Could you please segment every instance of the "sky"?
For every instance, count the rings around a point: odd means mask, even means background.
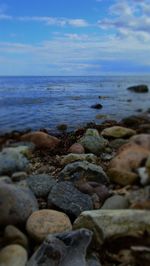
[[[56,75],[58,76],[63,75],[86,75],[119,74],[146,74],[150,73],[150,4],[149,0],[50,0],[0,0],[0,75],[43,75],[47,76]]]

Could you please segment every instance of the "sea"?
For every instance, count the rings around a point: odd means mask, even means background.
[[[0,77],[0,134],[4,134],[13,131],[23,131],[27,129],[36,130],[44,128],[53,132],[57,132],[58,125],[65,124],[68,126],[68,131],[71,131],[83,126],[91,122],[95,122],[96,124],[100,124],[106,120],[116,120],[118,121],[125,117],[135,114],[141,111],[146,111],[150,106],[150,93],[135,93],[128,90],[127,87],[142,84],[146,84],[150,87],[150,75],[136,75],[108,76],[36,76]],[[94,109],[90,106],[101,103],[100,104],[104,107],[100,109]]]

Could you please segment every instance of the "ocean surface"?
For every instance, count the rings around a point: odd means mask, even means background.
[[[57,131],[57,125],[64,123],[68,125],[68,130],[72,130],[84,125],[89,122],[95,122],[99,124],[107,119],[112,119],[119,120],[127,116],[138,113],[138,109],[145,111],[150,107],[150,92],[138,94],[127,90],[127,87],[134,85],[143,84],[150,86],[150,76],[112,76],[66,77],[15,77],[0,77],[0,135],[14,130],[36,129],[45,128],[52,131]],[[99,103],[103,105],[103,109],[92,109],[91,105]],[[100,100],[99,96],[102,96]]]

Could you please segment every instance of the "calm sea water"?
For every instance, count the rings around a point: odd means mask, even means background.
[[[129,115],[136,113],[139,108],[146,110],[150,107],[150,93],[136,94],[125,89],[129,86],[140,84],[146,84],[150,87],[150,76],[114,76],[80,77],[58,77],[0,77],[0,134],[15,130],[23,130],[29,128],[33,129],[46,128],[55,131],[58,124],[67,123],[69,130],[74,129],[86,124],[88,122],[95,121],[97,124],[101,122],[107,118],[98,119],[95,117],[98,115],[107,115],[108,119],[114,119],[118,120]],[[103,106],[102,110],[90,109],[91,105],[95,104],[100,102]],[[107,96],[104,98],[99,100],[99,96]],[[130,99],[133,101],[128,101]]]

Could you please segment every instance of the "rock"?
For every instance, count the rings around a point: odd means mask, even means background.
[[[65,244],[60,240],[54,236],[52,235],[48,235],[44,241],[38,249],[37,249],[28,262],[26,266],[54,266],[61,265],[62,258],[63,258],[67,251],[67,248]]]
[[[54,186],[53,187],[49,194],[48,199],[48,206],[51,206],[52,204],[64,212],[70,217],[72,218],[76,218],[82,211],[86,210],[93,209],[93,205],[92,202],[91,197],[87,195],[82,193],[77,189],[74,186],[72,182],[64,181],[65,182],[60,182]]]
[[[150,186],[146,186],[146,187],[134,190],[133,189],[130,191],[128,191],[127,197],[131,204],[134,204],[138,202],[148,201],[150,197]]]
[[[12,181],[17,182],[23,180],[27,178],[27,173],[22,171],[23,172],[19,171],[21,172],[17,172],[13,173],[11,177]]]
[[[115,139],[110,142],[109,141],[109,146],[114,149],[116,149],[120,148],[120,147],[128,142],[127,140],[120,138],[116,139]]]
[[[129,141],[130,143],[134,143],[144,148],[149,150],[150,152],[150,134],[140,134],[136,135],[130,138]]]
[[[42,242],[48,234],[58,233],[61,232],[68,231],[72,230],[72,226],[70,221],[66,214],[63,213],[58,211],[45,209],[46,210],[40,210],[33,213],[31,215],[28,219],[27,222],[26,227],[27,231],[32,238],[39,242]]]
[[[57,127],[58,130],[64,132],[62,131],[66,131],[68,127],[67,124],[59,124]]]
[[[140,265],[149,266],[150,264],[150,248],[145,246],[132,246],[131,249],[133,257],[134,255],[136,265]]]
[[[25,234],[21,232],[18,228],[12,225],[9,225],[5,227],[4,234],[4,239],[5,243],[13,244],[17,244],[22,246],[27,249],[28,247],[28,240]]]
[[[59,139],[53,136],[47,134],[43,132],[37,131],[38,132],[34,132],[28,133],[26,134],[21,137],[21,140],[26,141],[33,142],[37,148],[43,149],[47,149],[52,150],[54,149],[59,145],[60,141]]]
[[[0,214],[1,212],[0,220],[0,224],[1,226],[11,224],[13,225],[18,224],[24,224],[33,211],[37,210],[38,208],[38,204],[35,197],[34,196],[30,190],[26,189],[22,189],[13,185],[14,184],[8,184],[1,182],[0,189],[0,200],[1,198],[0,205]]]
[[[112,196],[107,199],[106,200],[103,205],[101,209],[110,209],[112,210],[115,209],[113,210],[118,209],[127,209],[129,206],[129,202],[127,198],[123,196],[118,195],[114,195]]]
[[[120,126],[112,126],[114,127],[109,127],[104,129],[101,133],[102,136],[107,137],[119,138],[128,137],[136,134],[136,131],[129,128],[127,128]]]
[[[96,163],[97,161],[97,156],[96,156],[93,154],[75,154],[71,153],[67,155],[61,157],[61,162],[60,160],[61,165],[66,165],[75,161],[87,161],[91,163]]]
[[[8,176],[0,176],[0,182],[3,182],[7,184],[13,184],[13,183],[10,177]]]
[[[21,246],[17,245],[13,244],[15,245],[9,245],[3,248],[0,252],[0,265],[3,266],[26,266],[27,260],[27,251]]]
[[[117,156],[110,162],[108,171],[107,173],[111,180],[112,181],[121,185],[128,185],[134,183],[138,178],[138,176],[136,172],[135,174],[135,170],[140,167],[141,163],[148,157],[149,153],[149,151],[140,146],[135,144],[130,143],[122,146],[118,152]]]
[[[56,265],[63,266],[87,266],[86,261],[86,251],[92,237],[92,233],[90,230],[86,229],[82,228],[84,229],[76,230],[76,231],[57,234],[52,234],[54,235],[49,234],[37,251],[35,252],[27,264],[27,266],[42,266],[44,262],[44,266]]]
[[[47,197],[47,196],[51,189],[56,183],[56,180],[54,178],[47,174],[40,174],[38,175],[34,175],[28,176],[27,181],[27,183],[29,187],[32,191],[36,197]]]
[[[100,136],[98,131],[95,129],[87,129],[86,133],[85,134],[82,138],[80,138],[79,142],[87,151],[97,155],[99,155],[101,151],[102,152],[107,145],[108,143],[108,141],[101,136]]]
[[[19,153],[23,155],[28,158],[30,158],[32,153],[33,148],[30,147],[30,146],[23,144],[25,145],[21,144],[19,146],[19,142],[18,145],[18,146],[11,147],[7,147],[2,150],[7,153],[11,153],[14,152],[18,154]]]
[[[16,152],[16,150],[15,149],[11,149],[11,151],[7,150],[0,152],[0,175],[8,174],[9,175],[13,173],[18,171],[22,171],[26,170],[28,165],[28,161],[20,152]]]
[[[83,154],[85,153],[84,147],[79,143],[75,143],[69,148],[68,152],[70,153]]]
[[[60,172],[59,176],[60,180],[69,180],[74,182],[80,180],[94,181],[103,184],[107,184],[108,182],[109,181],[107,176],[101,167],[97,165],[92,164],[86,161],[82,161],[82,162],[77,161],[69,164],[65,166],[63,170]]]
[[[102,109],[103,108],[102,104],[95,104],[91,106],[91,108],[96,109]]]
[[[87,262],[87,266],[102,266],[102,265],[95,254],[91,254],[89,258],[88,256]]]
[[[74,229],[78,229],[83,227],[92,230],[94,233],[94,238],[97,244],[102,245],[104,241],[109,240],[117,239],[118,238],[128,236],[141,237],[145,232],[150,233],[150,212],[141,210],[133,210],[129,209],[125,210],[105,210],[99,209],[101,210],[87,211],[81,213],[79,217],[75,220],[73,227]]]
[[[132,86],[127,88],[127,90],[128,90],[138,93],[147,93],[149,90],[148,86],[146,85],[141,84],[141,85]]]

